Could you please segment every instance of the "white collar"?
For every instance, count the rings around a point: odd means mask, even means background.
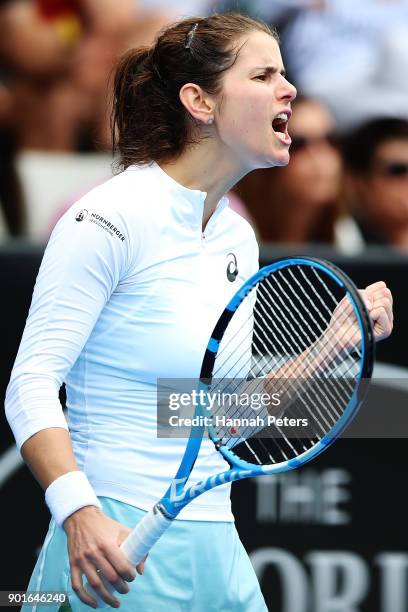
[[[147,168],[154,174],[155,178],[165,184],[170,191],[177,197],[178,203],[178,212],[182,220],[190,222],[194,225],[199,224],[201,225],[202,221],[205,200],[207,196],[207,192],[188,188],[182,185],[166,173],[154,160]],[[228,206],[230,200],[224,195],[217,204],[216,208],[211,218],[212,219],[220,213],[224,208]]]

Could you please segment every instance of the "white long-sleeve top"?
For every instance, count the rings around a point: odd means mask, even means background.
[[[203,354],[214,326],[224,307],[239,287],[258,267],[258,249],[253,230],[247,222],[229,208],[226,197],[220,201],[203,234],[201,227],[206,193],[181,186],[154,163],[143,167],[133,166],[90,192],[66,212],[53,231],[40,268],[26,325],[6,395],[6,413],[19,447],[32,435],[46,428],[67,426],[58,397],[61,384],[66,383],[69,431],[78,465],[85,472],[97,495],[111,497],[147,510],[163,495],[175,474],[187,440],[157,438],[156,390],[157,378],[195,378],[199,376]],[[229,485],[223,485],[196,499],[181,512],[180,518],[200,520],[233,520],[230,508]],[[227,465],[207,439],[194,470],[194,482],[224,469]],[[231,261],[231,252],[236,256],[238,275],[233,283],[228,279],[227,268]]]

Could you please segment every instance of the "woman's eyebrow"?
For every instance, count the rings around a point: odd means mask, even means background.
[[[274,74],[278,72],[278,68],[276,66],[272,66],[264,65],[265,66],[260,66],[253,68],[253,71],[265,71]],[[286,75],[286,71],[283,67],[280,71],[280,74],[285,77]]]

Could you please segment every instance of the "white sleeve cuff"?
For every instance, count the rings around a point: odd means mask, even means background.
[[[102,507],[97,497],[84,472],[80,471],[72,471],[64,474],[52,482],[46,490],[45,495],[45,500],[57,525],[61,527],[66,518],[76,511],[83,507],[91,505],[100,508]]]
[[[30,372],[21,374],[14,374],[8,386],[5,401],[6,415],[16,440],[17,445],[20,450],[26,440],[39,431],[50,428],[62,428],[68,431],[68,426],[59,400],[58,393],[60,386],[60,381],[54,377],[35,372]]]

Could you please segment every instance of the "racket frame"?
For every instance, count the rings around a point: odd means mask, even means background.
[[[188,503],[203,493],[219,485],[255,476],[276,474],[298,468],[312,460],[330,446],[341,434],[357,413],[366,395],[373,369],[375,350],[374,338],[370,319],[363,301],[357,288],[348,276],[332,263],[324,260],[304,256],[279,259],[262,268],[243,284],[227,305],[216,324],[206,349],[200,374],[199,390],[207,391],[211,385],[213,369],[219,346],[229,323],[237,309],[245,298],[261,281],[272,273],[292,265],[307,265],[313,267],[330,276],[332,280],[345,290],[345,294],[349,297],[357,320],[362,331],[361,356],[362,366],[355,389],[343,414],[330,431],[315,445],[297,457],[275,464],[258,466],[240,458],[230,449],[218,444],[218,439],[211,435],[211,427],[208,428],[210,437],[218,450],[230,466],[229,470],[210,477],[187,488],[185,487],[199,452],[205,428],[201,426],[193,427],[184,455],[174,480],[160,502],[161,511],[170,519],[174,519]],[[198,405],[194,416],[204,416],[203,406]]]

